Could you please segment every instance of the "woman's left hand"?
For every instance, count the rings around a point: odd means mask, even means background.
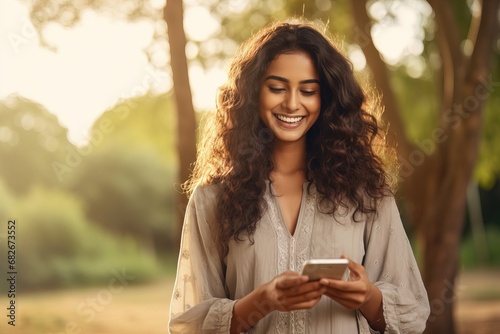
[[[322,278],[319,283],[326,286],[326,291],[324,294],[338,302],[340,304],[349,309],[355,309],[362,308],[372,297],[374,289],[377,289],[369,280],[363,266],[349,259],[348,267],[350,271],[349,280],[345,281],[336,279],[330,279]],[[344,255],[342,258],[346,258]]]
[[[381,291],[373,284],[369,280],[363,266],[349,259],[348,267],[350,271],[349,281],[345,281],[333,279],[321,279],[319,283],[327,288],[324,294],[333,299],[345,307],[352,310],[357,309],[362,313],[372,328],[380,332],[384,332],[386,325],[383,312],[383,301]],[[342,258],[346,258],[344,255]]]

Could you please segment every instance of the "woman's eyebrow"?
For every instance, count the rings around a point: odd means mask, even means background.
[[[289,80],[285,78],[273,75],[269,75],[271,76],[266,77],[265,81],[270,80],[275,80],[287,83],[289,82]],[[299,81],[300,84],[315,83],[320,84],[319,80],[315,79],[306,79],[308,80],[303,80]]]

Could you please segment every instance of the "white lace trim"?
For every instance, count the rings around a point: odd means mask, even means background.
[[[297,224],[297,228],[293,236],[291,236],[284,222],[280,213],[278,203],[271,193],[271,186],[266,194],[265,198],[268,204],[269,211],[272,224],[276,237],[278,254],[278,263],[276,275],[288,270],[295,271],[300,271],[304,261],[309,259],[310,249],[310,242],[313,228],[313,220],[315,208],[315,195],[314,190],[308,195],[305,187]],[[307,310],[299,310],[290,312],[278,312],[274,318],[271,328],[274,328],[274,332],[278,334],[293,334],[304,333],[307,325]]]

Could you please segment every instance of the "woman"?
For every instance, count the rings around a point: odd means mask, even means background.
[[[219,92],[217,110],[206,128],[192,177],[186,186],[190,198],[185,218],[176,280],[171,303],[170,333],[342,333],[399,332],[418,333],[423,331],[429,312],[427,296],[390,189],[389,178],[380,157],[384,145],[375,116],[368,111],[364,93],[356,81],[350,64],[321,32],[311,24],[280,22],[264,28],[241,46],[230,68],[228,83]],[[348,281],[322,278],[317,282],[299,274],[303,262],[309,259],[348,257],[350,276]]]

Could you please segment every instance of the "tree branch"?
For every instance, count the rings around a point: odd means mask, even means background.
[[[468,70],[467,77],[479,70],[481,77],[476,79],[480,80],[485,80],[489,72],[491,58],[493,54],[493,43],[498,34],[499,30],[498,14],[500,0],[487,0],[482,6],[482,13],[474,49],[472,53]]]
[[[389,128],[387,136],[390,145],[396,147],[397,151],[400,156],[407,157],[411,151],[411,146],[405,132],[404,125],[400,116],[399,107],[390,84],[388,70],[373,42],[370,32],[371,22],[366,9],[366,1],[360,0],[355,0],[351,2],[353,15],[355,22],[354,32],[355,36],[354,40],[362,49],[365,55],[368,65],[372,71],[376,87],[382,91],[382,102],[385,107],[385,111],[383,116]]]
[[[489,75],[491,67],[491,63],[494,53],[493,49],[495,40],[499,32],[499,28],[498,13],[500,5],[500,0],[490,0],[484,2],[481,11],[481,17],[477,34],[477,39],[466,70],[463,88],[460,94],[460,100],[456,101],[460,103],[463,115],[463,129],[458,128],[463,132],[459,136],[462,140],[460,147],[456,147],[456,154],[457,160],[461,153],[468,152],[465,156],[469,177],[472,172],[477,157],[480,138],[484,105],[489,96],[492,92],[489,86]]]
[[[472,12],[472,16],[471,21],[468,32],[467,39],[471,42],[472,46],[475,46],[477,40],[479,28],[482,16],[482,15]],[[481,7],[482,8],[483,8],[483,4],[482,6],[483,1],[479,0],[477,0]]]
[[[500,0],[488,0],[483,4],[476,43],[468,65],[463,84],[454,103],[454,116],[458,116],[459,121],[453,130],[448,132],[448,139],[449,145],[441,152],[447,155],[447,167],[442,179],[440,196],[460,197],[464,194],[471,177],[478,155],[482,123],[482,116],[485,104],[492,91],[489,85],[489,75],[493,53],[493,43],[499,31],[498,12],[500,5]]]
[[[463,61],[463,54],[460,48],[460,38],[458,34],[459,29],[451,5],[449,1],[437,0],[428,0],[435,14],[435,19],[437,27],[437,43],[439,48],[443,66],[442,73],[443,86],[441,108],[441,120],[443,117],[444,113],[451,109],[457,93],[456,88],[460,86],[461,79],[458,74],[461,72],[460,67]],[[448,124],[442,120],[442,124]]]

